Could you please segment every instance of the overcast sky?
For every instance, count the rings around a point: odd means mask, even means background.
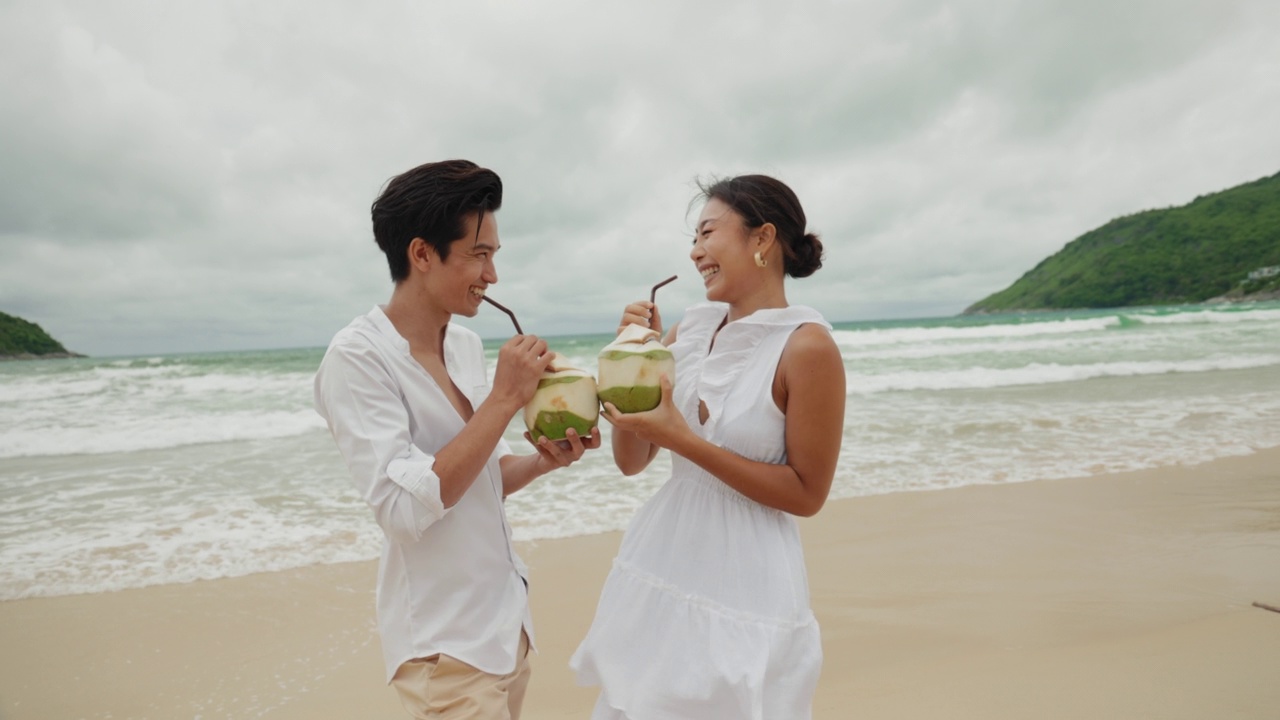
[[[372,240],[368,207],[387,178],[425,161],[462,157],[497,170],[506,184],[495,298],[516,311],[526,331],[545,335],[612,331],[622,306],[671,273],[681,276],[658,296],[672,318],[702,295],[688,256],[696,178],[754,172],[773,174],[794,187],[827,248],[826,266],[810,279],[787,281],[790,301],[816,306],[832,321],[952,315],[1011,282],[1068,241],[1118,215],[1171,205],[1280,171],[1280,3],[1273,0],[988,0],[816,3],[654,2],[133,2],[0,0],[0,310],[35,321],[74,351],[110,355],[325,345],[335,331],[391,294],[385,261]],[[487,306],[466,324],[489,338],[510,334],[508,319]]]

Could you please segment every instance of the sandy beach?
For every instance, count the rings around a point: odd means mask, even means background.
[[[821,623],[826,659],[814,710],[816,718],[1280,718],[1280,614],[1253,606],[1254,601],[1280,607],[1280,447],[1199,465],[1073,479],[875,496],[831,502],[816,518],[802,521],[814,607]],[[393,691],[385,686],[373,614],[374,562],[363,562],[109,593],[0,602],[0,719],[173,718],[405,718]],[[533,609],[540,649],[524,713],[531,720],[587,717],[595,692],[575,686],[566,661],[587,627],[619,533],[520,545],[533,574]]]

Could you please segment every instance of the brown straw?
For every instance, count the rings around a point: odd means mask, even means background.
[[[678,276],[674,275],[652,287],[650,302],[653,303],[656,298],[656,293],[658,289],[676,280]]]
[[[495,307],[499,310],[508,315],[513,323],[517,334],[522,335],[524,334],[518,321],[512,311],[492,299],[489,296],[485,295],[481,298]]]

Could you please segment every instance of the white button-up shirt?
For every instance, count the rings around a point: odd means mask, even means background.
[[[527,596],[527,570],[511,545],[511,529],[504,512],[500,458],[512,452],[505,440],[500,440],[477,479],[453,507],[444,509],[433,456],[460,432],[466,423],[437,384],[410,353],[410,347],[379,306],[335,334],[314,380],[315,408],[327,422],[359,492],[385,534],[377,584],[377,615],[388,680],[405,660],[442,653],[495,675],[514,671],[522,625],[532,641],[533,634]],[[444,362],[450,378],[476,409],[488,395],[489,388],[482,342],[472,331],[450,323],[444,341]]]

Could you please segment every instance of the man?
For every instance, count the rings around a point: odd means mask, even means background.
[[[535,454],[516,456],[502,437],[513,416],[529,401],[554,354],[534,335],[517,335],[500,348],[492,389],[488,384],[482,343],[475,333],[450,323],[452,315],[476,316],[486,289],[498,280],[493,259],[501,247],[494,215],[502,201],[502,183],[495,173],[463,159],[424,164],[392,179],[371,207],[375,240],[386,256],[394,286],[390,301],[356,320],[335,335],[315,378],[315,405],[327,422],[360,493],[385,533],[377,590],[377,616],[389,680],[414,718],[518,718],[529,675],[527,653],[533,637],[527,599],[527,570],[514,551],[502,499],[554,468],[567,466],[601,443],[597,428],[585,439],[571,433],[566,447],[539,437]]]

